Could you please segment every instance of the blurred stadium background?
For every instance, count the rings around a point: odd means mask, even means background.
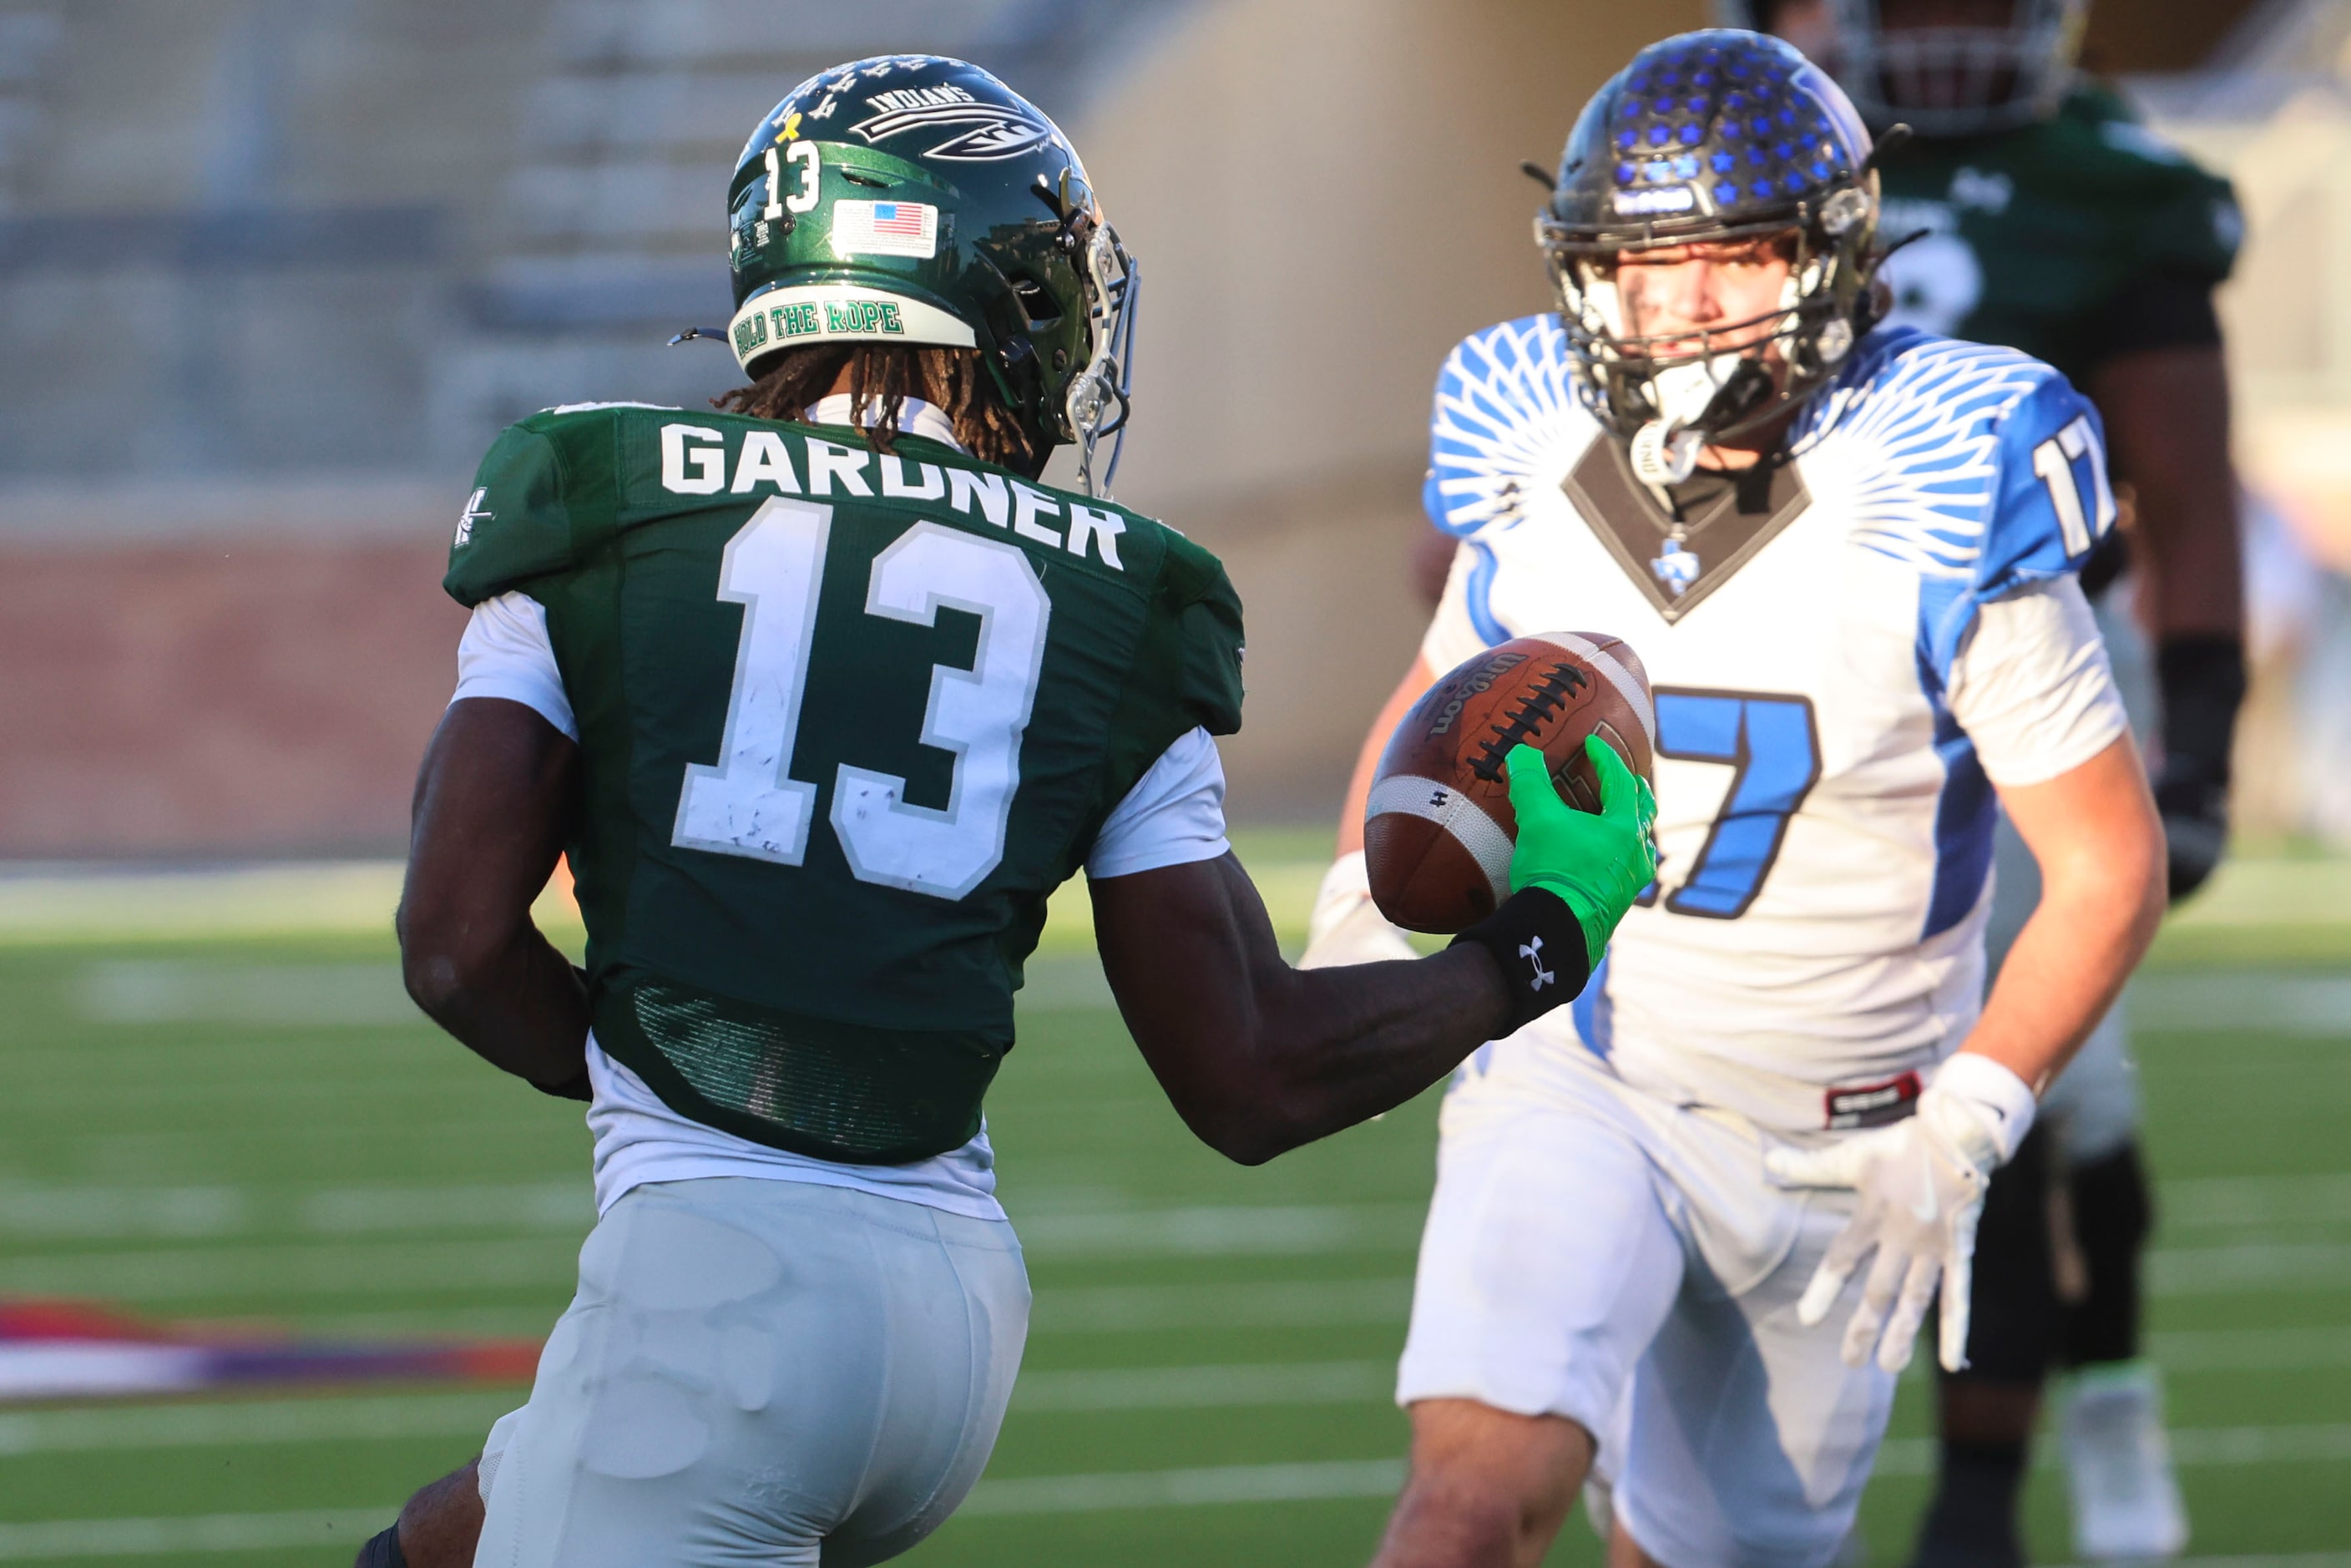
[[[1147,271],[1136,427],[1120,493],[1224,552],[1253,612],[1249,728],[1228,750],[1243,852],[1297,941],[1351,750],[1421,624],[1405,573],[1433,367],[1462,331],[1545,303],[1519,159],[1552,157],[1581,100],[1641,42],[1705,19],[1700,0],[0,0],[0,1562],[337,1563],[417,1481],[468,1457],[563,1301],[590,1210],[578,1115],[506,1083],[423,1024],[401,996],[387,931],[413,767],[450,685],[460,614],[436,583],[474,460],[501,423],[556,402],[621,397],[693,403],[731,384],[724,350],[663,340],[726,319],[718,204],[740,135],[810,69],[885,48],[960,53],[997,69],[1068,126]],[[2153,1313],[2200,1557],[2278,1568],[2351,1566],[2351,6],[2341,0],[2098,0],[2089,47],[2173,137],[2238,180],[2252,238],[2226,299],[2252,528],[2255,694],[2241,741],[2237,862],[2162,937],[2136,1000],[2163,1207]],[[1434,1135],[1429,1102],[1256,1173],[1222,1166],[1167,1112],[1109,1010],[1076,899],[1058,911],[992,1113],[1040,1296],[1026,1377],[983,1490],[916,1563],[1361,1562],[1395,1485],[1404,1426],[1385,1402]],[[1931,1458],[1915,1382],[1865,1515],[1873,1562],[1900,1562]],[[2039,1557],[2066,1556],[2060,1477],[2041,1470],[2032,1498]],[[1554,1559],[1596,1560],[1579,1525]]]

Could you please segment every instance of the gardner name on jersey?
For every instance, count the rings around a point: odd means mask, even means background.
[[[505,432],[484,461],[444,586],[467,607],[517,591],[544,609],[547,636],[576,707],[585,798],[568,851],[584,917],[596,1041],[690,1120],[799,1155],[872,1164],[905,1163],[955,1149],[978,1132],[982,1095],[1013,1038],[1013,998],[1053,888],[1078,870],[1110,811],[1179,737],[1237,731],[1241,706],[1239,604],[1215,558],[1159,524],[1109,503],[1037,486],[935,441],[901,434],[892,456],[849,431],[629,404],[544,413]]]
[[[1797,416],[1782,455],[1738,475],[1699,470],[1661,497],[1579,402],[1560,318],[1542,314],[1474,333],[1450,355],[1438,379],[1426,510],[1463,543],[1423,653],[1430,668],[1447,669],[1484,646],[1559,624],[1606,626],[1637,648],[1656,690],[1659,882],[1627,916],[1582,999],[1528,1033],[1598,1054],[1624,1082],[1678,1103],[1719,1104],[1786,1134],[1816,1133],[1897,1114],[1976,1017],[1983,990],[1982,932],[1996,801],[1991,787],[2052,779],[2106,747],[2125,727],[2073,571],[2114,523],[2096,413],[2056,371],[2020,354],[1890,326],[1865,337]]]

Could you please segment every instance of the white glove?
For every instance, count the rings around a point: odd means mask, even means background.
[[[1360,850],[1339,857],[1323,877],[1310,920],[1308,946],[1299,964],[1301,968],[1316,968],[1417,957],[1403,931],[1387,922],[1371,898],[1364,852]]]
[[[1863,1366],[1874,1347],[1879,1367],[1895,1374],[1907,1365],[1924,1314],[1941,1278],[1938,1359],[1948,1372],[1966,1366],[1973,1242],[1991,1171],[2012,1156],[2032,1123],[2035,1104],[2032,1088],[2007,1068],[1980,1054],[1962,1052],[1949,1059],[1918,1100],[1915,1114],[1894,1125],[1849,1134],[1821,1149],[1773,1148],[1766,1153],[1766,1170],[1783,1186],[1853,1189],[1860,1199],[1852,1218],[1831,1244],[1798,1304],[1799,1322],[1808,1328],[1822,1322],[1865,1256],[1876,1253],[1840,1349],[1847,1365]]]

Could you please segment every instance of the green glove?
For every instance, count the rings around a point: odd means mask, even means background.
[[[1653,835],[1657,809],[1649,783],[1635,776],[1612,747],[1594,735],[1586,738],[1585,748],[1598,777],[1603,810],[1597,815],[1572,808],[1558,793],[1542,752],[1529,744],[1515,746],[1506,758],[1510,799],[1517,817],[1517,838],[1510,865],[1511,892],[1540,885],[1562,898],[1576,915],[1584,934],[1588,964],[1596,968],[1612,933],[1640,893],[1654,880],[1657,864]]]

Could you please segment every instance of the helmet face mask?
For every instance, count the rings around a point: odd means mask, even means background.
[[[1660,458],[1669,464],[1675,482],[1687,476],[1700,444],[1741,437],[1784,411],[1790,386],[1817,381],[1851,346],[1853,332],[1834,295],[1817,286],[1823,267],[1803,231],[1789,229],[1765,244],[1780,252],[1787,268],[1774,305],[1761,312],[1727,321],[1646,332],[1632,331],[1634,311],[1622,286],[1625,273],[1642,263],[1640,252],[1573,259],[1574,281],[1562,285],[1562,296],[1583,303],[1582,319],[1569,331],[1620,432],[1629,427],[1643,459]]]
[[[961,61],[929,56],[889,56],[839,66],[803,81],[762,122],[744,147],[729,189],[729,260],[737,308],[727,334],[739,363],[756,381],[781,350],[838,341],[975,349],[1006,404],[1043,449],[1074,442],[1084,447],[1083,475],[1094,486],[1094,444],[1123,427],[1129,401],[1137,267],[1107,224],[1075,151],[1050,119],[987,72]]]
[[[1831,67],[1867,121],[1881,127],[1899,120],[1925,136],[1956,137],[1988,133],[2035,122],[2053,113],[2071,82],[2087,14],[2087,0],[1992,0],[1991,4],[1918,5],[1915,0],[1827,0],[1835,41]]]
[[[1583,402],[1627,447],[1643,479],[1662,484],[1686,478],[1701,445],[1750,434],[1821,388],[1873,320],[1876,193],[1868,135],[1835,85],[1785,43],[1749,32],[1717,30],[1680,36],[1647,48],[1591,100],[1571,135],[1549,204],[1535,224],[1555,285]],[[1788,277],[1774,308],[1740,321],[1644,335],[1632,332],[1619,285],[1623,256],[1687,246],[1717,246],[1770,239],[1787,246]]]
[[[1131,408],[1134,339],[1141,287],[1139,262],[1123,248],[1114,230],[1100,219],[1098,211],[1083,225],[1083,277],[1086,291],[1089,352],[1085,364],[1069,382],[1063,410],[1068,430],[1080,448],[1080,477],[1090,495],[1105,496],[1114,480]],[[1113,439],[1110,454],[1098,480],[1094,472],[1097,444],[1106,437]]]

